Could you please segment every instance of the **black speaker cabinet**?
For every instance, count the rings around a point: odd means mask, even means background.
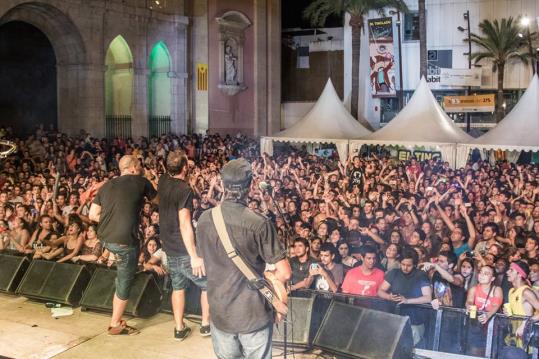
[[[67,263],[60,263],[38,260],[33,260],[30,265],[17,289],[16,293],[32,299],[48,301],[59,303],[72,306],[78,306],[83,293],[87,286],[90,279],[90,273],[84,265],[80,265]]]
[[[161,305],[162,295],[158,285],[152,274],[143,272],[140,272],[136,274],[125,311],[126,314],[141,317],[149,317],[159,312]],[[107,268],[97,268],[94,272],[80,303],[83,310],[93,310],[105,312],[112,312],[112,303],[115,291],[115,286],[116,270]]]
[[[15,292],[29,266],[30,262],[28,258],[24,256],[18,256],[6,254],[0,254],[0,292],[13,293]]]
[[[288,302],[288,313],[286,319],[286,331],[287,345],[297,347],[310,347],[317,330],[319,327],[324,315],[328,308],[332,300],[319,296],[312,297],[289,297]],[[274,324],[272,342],[277,345],[284,345],[284,321],[278,324]]]
[[[196,285],[190,282],[185,292],[185,314],[197,315],[201,315],[202,313],[200,302],[201,289]],[[164,293],[163,302],[162,306],[161,311],[165,313],[172,314],[171,300],[172,288],[168,288],[170,289]]]
[[[362,308],[334,301],[333,300],[314,339],[314,346],[337,354],[352,358],[377,359],[409,359],[413,357],[413,340],[411,326],[408,317]]]

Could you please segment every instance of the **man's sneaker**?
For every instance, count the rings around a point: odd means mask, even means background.
[[[181,330],[174,329],[174,336],[175,340],[182,341],[186,338],[188,337],[191,332],[191,330],[189,327],[185,326],[183,326],[185,327]]]
[[[200,327],[200,335],[204,337],[211,336],[210,325],[205,325]]]
[[[140,331],[134,327],[128,326],[124,320],[121,320],[119,325],[114,327],[109,327],[108,330],[108,334],[111,335],[135,335],[140,333]]]

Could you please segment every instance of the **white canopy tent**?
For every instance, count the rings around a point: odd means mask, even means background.
[[[489,150],[502,150],[511,151],[511,155],[507,158],[511,161],[516,161],[521,151],[539,151],[539,79],[536,73],[532,79],[527,89],[513,109],[497,126],[478,138],[470,142],[458,145],[458,154],[457,165],[461,167],[465,165],[470,151],[474,149]]]
[[[453,166],[455,165],[457,143],[467,143],[473,139],[457,126],[439,105],[429,88],[426,80],[422,78],[416,90],[408,103],[389,123],[379,130],[359,140],[350,140],[350,151],[359,151],[362,145],[369,144],[401,146],[410,148],[421,146],[441,152],[442,158]]]
[[[273,154],[273,142],[306,143],[333,143],[336,147],[341,161],[346,161],[348,154],[349,139],[361,138],[371,133],[371,131],[362,126],[357,120],[352,117],[338,96],[330,79],[329,78],[322,93],[313,107],[304,117],[291,127],[268,137],[261,137],[261,143],[260,145],[261,153]]]

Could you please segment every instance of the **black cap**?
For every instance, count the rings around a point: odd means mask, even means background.
[[[252,172],[250,163],[246,160],[242,158],[238,159],[232,160],[224,165],[221,171],[221,177],[225,188],[233,190],[240,190],[250,185],[252,177]]]

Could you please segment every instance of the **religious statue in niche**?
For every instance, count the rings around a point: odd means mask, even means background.
[[[234,55],[232,46],[228,43],[225,48],[225,53],[224,57],[225,65],[225,85],[238,85],[237,76],[237,56]]]
[[[250,21],[245,15],[240,12],[232,10],[225,12],[222,16],[215,18],[219,26],[219,80],[218,87],[221,91],[229,96],[233,96],[247,88],[244,82],[243,72],[244,68],[243,62],[244,60],[244,30],[251,25]]]

